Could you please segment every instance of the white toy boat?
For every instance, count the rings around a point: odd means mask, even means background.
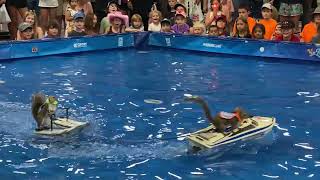
[[[253,137],[266,134],[271,131],[276,122],[275,118],[271,117],[265,117],[255,116],[244,120],[241,126],[227,134],[216,132],[214,126],[212,125],[206,128],[202,129],[187,136],[187,138],[193,148],[200,149],[208,149],[217,147],[223,145],[246,139],[247,138]]]
[[[57,118],[57,119],[52,121],[53,125],[53,128],[39,131],[34,131],[34,133],[39,135],[54,136],[59,136],[71,133],[82,130],[85,126],[89,125],[89,123],[87,122],[82,122],[65,118]]]

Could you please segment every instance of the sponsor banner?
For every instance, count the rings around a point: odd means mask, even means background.
[[[240,55],[253,56],[264,57],[277,58],[294,59],[316,61],[320,61],[320,47],[312,44],[281,42],[269,41],[246,39],[225,38],[211,37],[202,36],[182,35],[170,34],[156,33],[150,33],[149,40],[148,44],[154,46],[166,47],[171,48],[189,50],[218,53]]]
[[[0,59],[22,58],[31,57],[51,55],[67,53],[71,53],[87,51],[102,50],[118,48],[134,47],[134,35],[131,33],[127,34],[109,35],[94,36],[90,37],[89,36],[83,37],[66,38],[56,39],[48,39],[40,40],[7,42],[6,45],[0,46],[0,50],[1,54]],[[5,53],[6,57],[1,55]],[[3,52],[2,54],[2,50],[7,52]]]

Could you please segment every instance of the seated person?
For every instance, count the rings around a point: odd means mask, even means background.
[[[125,31],[125,29],[128,25],[128,17],[127,15],[123,15],[122,13],[118,11],[118,12],[108,14],[108,18],[110,23],[111,23],[111,26],[107,32],[107,34],[115,34],[124,33]]]
[[[51,21],[50,21],[48,25],[47,34],[44,38],[44,39],[49,38],[58,38],[60,37],[59,33],[60,29],[58,22],[55,20]]]
[[[78,11],[73,17],[74,24],[74,28],[69,34],[68,32],[68,37],[84,36],[88,34],[85,33],[84,24],[84,19],[85,15],[82,11]]]
[[[189,33],[190,26],[189,28],[189,26],[186,22],[186,14],[184,13],[177,13],[175,19],[175,24],[170,28],[176,33],[181,34],[185,34]]]
[[[218,37],[219,35],[219,30],[217,26],[215,25],[210,25],[208,29],[208,36],[213,36]]]
[[[317,29],[317,33],[312,39],[312,43],[315,44],[320,44],[320,26],[318,26]]]
[[[199,22],[195,22],[193,26],[193,29],[192,34],[194,35],[198,35],[200,36],[205,34],[205,26],[204,24]]]
[[[162,20],[161,23],[161,28],[160,32],[167,33],[174,33],[173,29],[172,31],[171,28],[171,21],[168,19],[166,18]]]
[[[282,35],[279,36],[274,40],[279,41],[283,41],[296,42],[300,42],[299,36],[298,38],[295,34],[294,36],[294,32],[295,27],[294,23],[291,21],[283,21],[281,24],[281,29]]]
[[[34,39],[34,33],[33,28],[31,24],[26,22],[24,22],[20,24],[18,28],[19,31],[18,32],[20,36],[20,40],[29,40]]]
[[[256,24],[253,28],[252,33],[252,38],[255,39],[264,39],[265,32],[265,28],[264,25],[257,23]]]

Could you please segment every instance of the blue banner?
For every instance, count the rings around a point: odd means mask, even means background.
[[[218,53],[240,55],[252,56],[265,57],[275,58],[296,59],[303,60],[320,61],[320,48],[315,45],[311,44],[299,43],[281,42],[258,40],[247,39],[225,38],[203,36],[183,35],[172,34],[154,33],[150,33],[149,38],[149,45],[179,49],[200,51]]]
[[[0,44],[0,60],[17,58],[21,58],[42,56],[67,53],[71,53],[87,51],[100,50],[119,48],[134,47],[134,35],[131,33],[127,34],[108,35],[77,37],[72,38],[50,39],[39,40],[25,41],[13,41],[5,43]]]

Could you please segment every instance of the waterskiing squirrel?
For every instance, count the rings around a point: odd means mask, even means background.
[[[32,114],[37,124],[36,132],[37,131],[42,131],[40,130],[50,129],[51,119],[51,118],[55,117],[55,113],[57,109],[58,102],[56,98],[54,96],[50,96],[46,97],[44,94],[39,92],[32,95]]]
[[[240,124],[241,124],[243,120],[250,117],[245,111],[238,107],[236,107],[232,113],[224,112],[219,112],[216,116],[212,116],[208,105],[201,97],[197,96],[192,96],[185,98],[185,101],[194,102],[201,105],[201,107],[202,107],[206,117],[209,121],[211,123],[215,126],[217,132],[225,133],[227,128],[231,126],[232,130],[238,128]]]

